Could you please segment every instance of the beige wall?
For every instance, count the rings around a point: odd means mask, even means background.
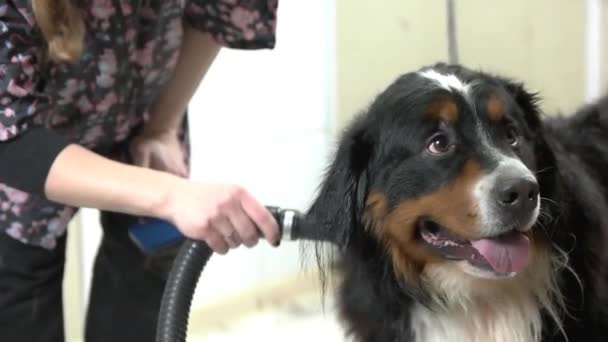
[[[559,110],[570,111],[583,101],[585,88],[584,49],[584,0],[516,0],[504,1],[468,0],[457,2],[457,22],[461,61],[468,66],[494,72],[499,72],[526,82],[531,90],[540,91],[543,98],[543,108],[549,111]],[[445,0],[380,0],[376,1],[360,0],[337,0],[337,10],[336,64],[337,70],[337,112],[339,126],[343,125],[352,115],[366,106],[375,94],[399,74],[428,64],[447,60]],[[608,17],[608,1],[604,1],[605,23]],[[608,70],[604,69],[604,82],[608,85]],[[604,41],[608,38],[607,23],[604,28]],[[608,44],[604,44],[607,52]]]
[[[602,66],[602,73],[603,83],[602,88],[606,94],[608,91],[608,0],[602,0],[603,9],[602,18],[603,18],[602,35],[603,49],[601,58],[604,63]]]
[[[79,219],[75,218],[68,227],[68,238],[66,252],[66,265],[63,286],[64,299],[63,297],[64,307],[66,342],[75,342],[82,341],[83,333],[84,315],[82,297],[82,269],[81,271],[82,257],[80,240],[81,234],[81,228]]]

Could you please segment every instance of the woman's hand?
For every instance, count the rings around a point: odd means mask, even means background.
[[[185,155],[179,140],[177,131],[166,129],[168,130],[150,131],[145,131],[133,140],[130,146],[131,153],[134,163],[139,166],[167,172],[183,177],[187,177],[188,171],[185,160]]]
[[[183,234],[190,238],[205,241],[216,253],[224,254],[231,248],[235,248],[244,243],[248,248],[256,245],[261,235],[274,246],[278,245],[279,239],[278,225],[271,213],[243,188],[235,185],[214,183],[203,183],[184,180],[174,188],[169,197],[166,206],[168,218],[178,227]]]

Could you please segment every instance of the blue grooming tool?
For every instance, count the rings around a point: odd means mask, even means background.
[[[137,246],[143,252],[148,255],[158,253],[168,248],[175,247],[185,240],[185,238],[177,228],[177,227],[169,222],[163,220],[151,218],[146,218],[143,223],[139,223],[129,227],[128,232],[131,239]]]

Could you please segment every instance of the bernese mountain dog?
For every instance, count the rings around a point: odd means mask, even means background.
[[[400,76],[378,95],[345,129],[307,214],[340,238],[340,249],[329,249],[321,243],[316,250],[318,260],[326,260],[338,276],[336,300],[346,333],[358,342],[466,342],[607,341],[608,329],[608,97],[583,106],[573,115],[545,115],[539,108],[539,97],[516,80],[462,66],[439,63]],[[328,265],[320,263],[326,273]]]

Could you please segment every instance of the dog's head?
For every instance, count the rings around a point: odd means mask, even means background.
[[[535,96],[526,91],[522,85],[506,79],[456,66],[438,64],[400,77],[379,94],[366,111],[356,118],[344,133],[318,196],[309,212],[347,241],[357,236],[376,241],[392,262],[395,273],[407,280],[417,276],[430,264],[455,263],[464,272],[475,277],[488,278],[508,278],[525,270],[536,249],[541,248],[532,229],[539,215],[540,199],[536,176],[535,139],[540,122]]]

